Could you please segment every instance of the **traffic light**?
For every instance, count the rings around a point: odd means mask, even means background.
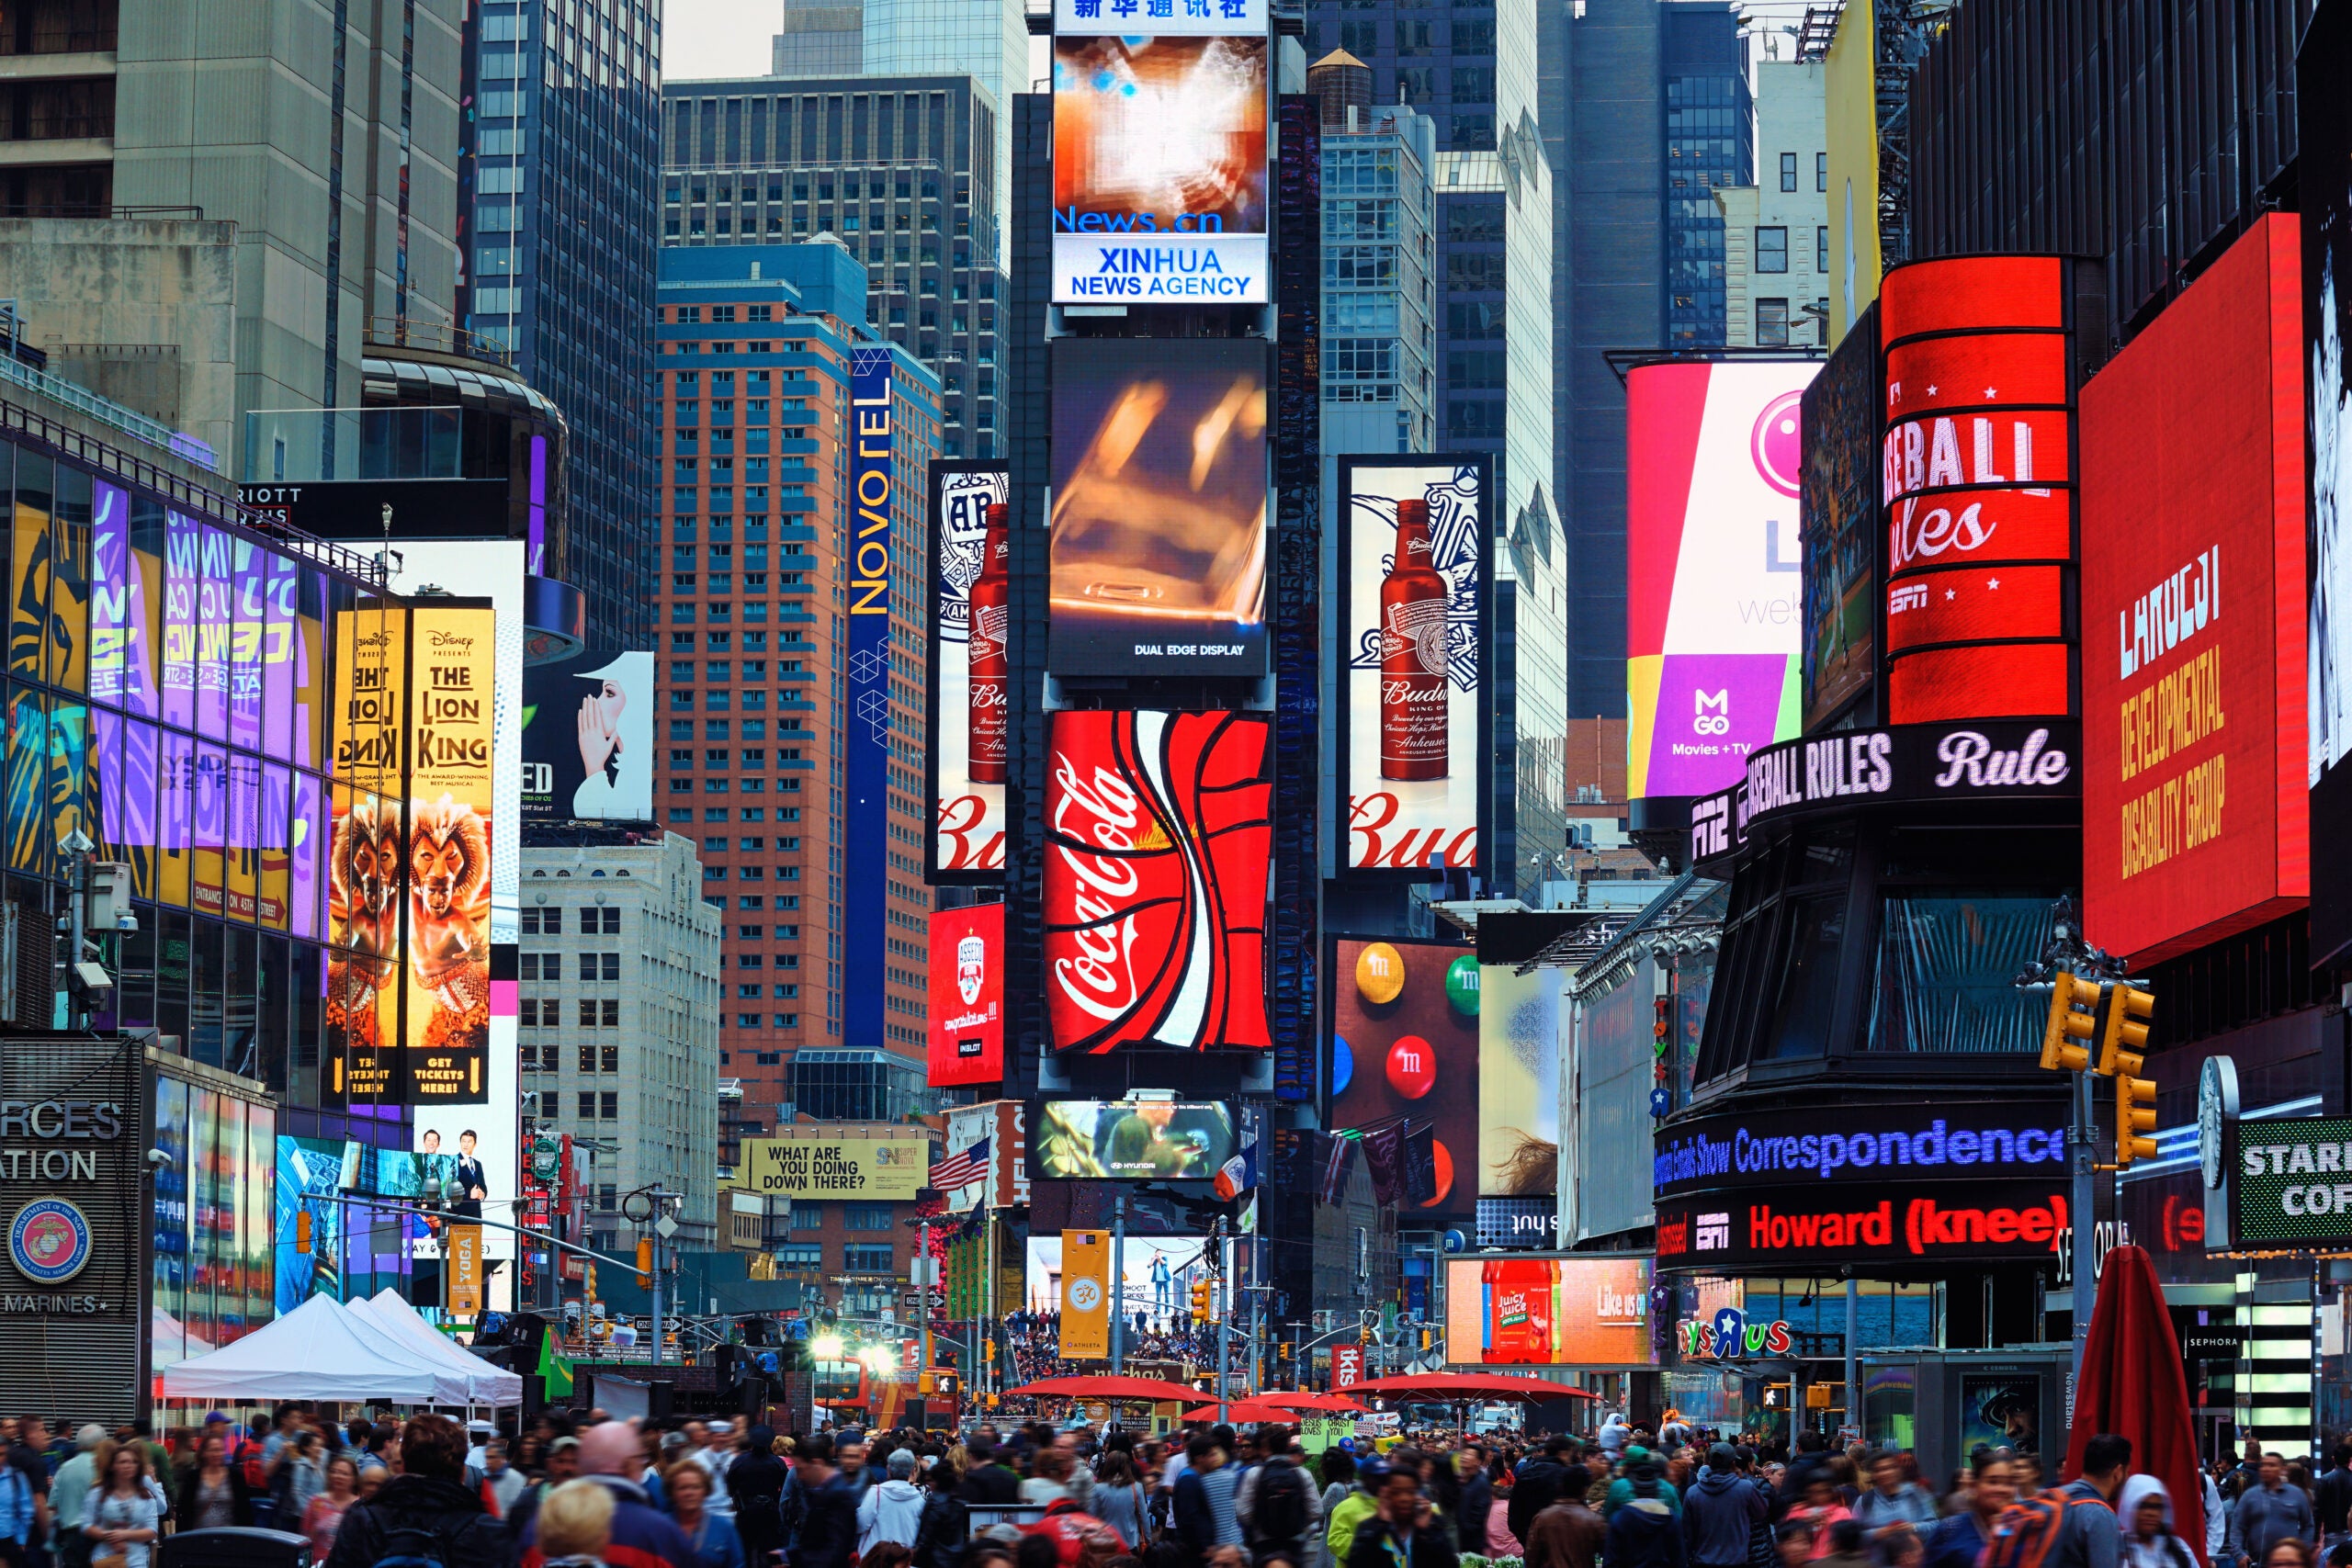
[[[2152,1135],[2157,1124],[2154,1082],[2140,1077],[2154,1005],[2150,992],[2120,983],[2110,988],[2098,1072],[2114,1077],[2116,1093],[2116,1165],[2128,1168],[2136,1158],[2154,1158],[2158,1148]]]
[[[2054,976],[2052,999],[2041,1052],[2041,1066],[2046,1070],[2085,1071],[2090,1065],[2089,1044],[2097,1032],[2096,1011],[2101,991],[2097,982],[2061,969]]]
[[[1206,1280],[1195,1280],[1191,1286],[1191,1312],[1193,1322],[1205,1324],[1211,1318],[1211,1289]]]
[[[2144,1055],[2154,1008],[2152,993],[2120,982],[2111,987],[2101,1038],[2101,1050],[2096,1071],[2106,1077],[2136,1072]]]
[[[312,1252],[312,1216],[308,1208],[298,1210],[296,1217],[296,1250],[298,1254],[308,1255]]]
[[[639,1288],[650,1290],[653,1280],[652,1243],[650,1237],[639,1239],[636,1245],[636,1276]]]

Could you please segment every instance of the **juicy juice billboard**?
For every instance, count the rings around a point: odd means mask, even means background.
[[[1633,797],[1701,795],[1737,781],[1748,752],[1798,733],[1797,685],[1803,606],[1798,522],[1801,484],[1800,402],[1820,365],[1815,361],[1645,364],[1628,374],[1628,795]]]

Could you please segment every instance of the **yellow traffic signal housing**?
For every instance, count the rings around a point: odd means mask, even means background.
[[[2095,1070],[2103,1076],[2130,1076],[2139,1072],[2149,1038],[2154,999],[2150,992],[2120,983],[2111,988],[2106,1008],[2099,1058]]]
[[[2090,1066],[2089,1046],[2098,1028],[2096,1014],[2101,990],[2096,982],[2062,970],[2054,976],[2052,998],[2041,1052],[2041,1066],[2046,1070],[2081,1071]]]
[[[1193,1319],[1197,1323],[1206,1323],[1211,1318],[1211,1292],[1209,1284],[1204,1280],[1196,1280],[1191,1285],[1191,1309]]]
[[[651,1289],[653,1269],[652,1244],[650,1238],[640,1238],[636,1245],[636,1271],[638,1286],[641,1289]]]
[[[2126,1168],[2137,1158],[2154,1158],[2159,1150],[2153,1135],[2158,1121],[2155,1106],[2156,1086],[2154,1081],[2123,1074],[2115,1077],[2117,1104],[2116,1142],[2116,1164]]]
[[[310,1211],[306,1208],[298,1211],[296,1217],[296,1249],[299,1254],[307,1255],[312,1252],[312,1216]]]

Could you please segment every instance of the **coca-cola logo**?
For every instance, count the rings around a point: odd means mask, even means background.
[[[1136,829],[1141,816],[1136,794],[1118,774],[1100,766],[1087,770],[1058,750],[1054,759],[1053,783],[1057,793],[1050,821],[1057,839],[1053,857],[1074,880],[1069,909],[1077,920],[1072,936],[1074,953],[1054,960],[1049,970],[1064,998],[1097,1020],[1114,1021],[1132,1010],[1136,990],[1132,954],[1136,932],[1134,916],[1122,912],[1141,887],[1140,874],[1116,854],[1089,853],[1072,847],[1071,841],[1125,852],[1137,848]]]
[[[1800,495],[1802,479],[1801,391],[1790,391],[1774,398],[1761,412],[1751,433],[1751,456],[1758,475],[1777,492],[1792,498]]]

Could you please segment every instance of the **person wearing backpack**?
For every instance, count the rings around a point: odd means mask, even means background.
[[[401,1434],[401,1472],[384,1483],[370,1500],[353,1504],[345,1515],[325,1568],[514,1568],[514,1540],[465,1481],[467,1441],[463,1427],[447,1416],[420,1414],[407,1421]]]
[[[2132,1446],[2127,1438],[2109,1433],[2091,1437],[2085,1445],[2081,1476],[2075,1483],[2037,1494],[2021,1493],[1999,1517],[1981,1568],[2118,1568],[2121,1551],[2121,1529],[2110,1506],[2129,1471]]]
[[[1684,1501],[1683,1522],[1690,1557],[1696,1568],[1747,1568],[1756,1530],[1763,1525],[1770,1506],[1762,1490],[1739,1472],[1737,1452],[1729,1444],[1716,1443],[1709,1450],[1707,1465],[1689,1490]]]
[[[924,1495],[912,1548],[913,1568],[956,1568],[969,1538],[969,1508],[956,1494],[960,1480],[944,1462],[931,1466],[921,1477]]]
[[[1264,1433],[1267,1459],[1242,1477],[1236,1500],[1237,1511],[1254,1560],[1261,1562],[1276,1554],[1296,1563],[1307,1537],[1320,1525],[1321,1499],[1291,1448],[1287,1431],[1275,1427]]]

